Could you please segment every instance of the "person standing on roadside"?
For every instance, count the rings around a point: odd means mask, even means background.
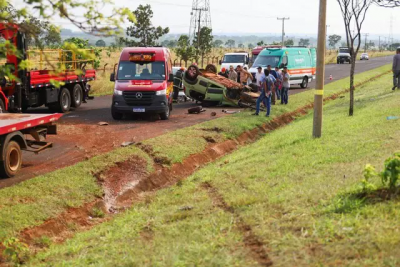
[[[217,74],[226,78],[228,78],[228,75],[225,68],[222,68],[220,72]]]
[[[235,71],[233,66],[231,65],[229,69],[228,76],[229,79],[236,82],[237,81],[237,77],[238,75],[236,71]]]
[[[276,73],[274,70],[273,72],[275,75],[275,76],[272,74],[271,65],[269,65],[268,64],[267,69],[269,72],[269,76],[273,83],[275,84],[276,80]],[[272,91],[272,97],[271,102],[272,100],[272,105],[275,105],[276,103],[276,95],[275,86],[273,86]]]
[[[239,70],[238,74],[240,78],[240,83],[243,85],[247,85],[249,79],[252,80],[253,80],[253,76],[246,70],[241,66],[238,66],[238,70]]]
[[[272,79],[270,77],[270,73],[266,68],[264,71],[265,78],[264,76],[261,93],[256,103],[256,112],[252,115],[258,116],[260,111],[260,106],[263,101],[265,106],[266,103],[267,114],[266,112],[266,117],[270,117],[271,107],[271,99],[273,83]]]
[[[396,55],[394,56],[393,63],[392,71],[393,73],[393,86],[392,90],[394,91],[396,88],[400,89],[400,47],[398,47],[396,51]]]
[[[288,103],[288,92],[290,88],[290,75],[289,75],[287,67],[284,67],[282,73],[282,78],[283,82],[282,85],[282,91],[281,104],[283,104],[287,105]]]
[[[178,98],[180,90],[182,90],[183,87],[182,84],[183,73],[185,72],[185,68],[181,67],[176,73],[174,77],[173,88],[173,100],[176,101],[178,100]]]
[[[259,91],[261,91],[263,80],[265,76],[265,75],[262,70],[262,67],[261,66],[257,68],[257,72],[255,76],[256,82],[257,87],[258,85]]]
[[[279,68],[280,67],[275,67],[276,79],[275,85],[277,98],[279,100],[281,100],[282,91],[282,73]]]
[[[248,85],[250,85],[253,81],[254,77],[249,73],[251,72],[248,72],[248,69],[247,67],[244,67],[245,72],[246,71],[251,75],[248,77],[247,84]]]

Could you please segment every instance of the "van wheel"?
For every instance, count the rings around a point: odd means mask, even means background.
[[[14,141],[10,141],[4,146],[3,151],[3,161],[0,161],[0,173],[1,177],[10,178],[15,176],[21,168],[22,164],[22,154],[20,146],[17,142]]]
[[[308,77],[304,77],[302,83],[300,84],[301,88],[305,89],[306,88],[308,87]]]
[[[111,112],[112,118],[115,120],[122,120],[123,116],[123,113],[120,113],[115,110],[113,106],[112,105]]]
[[[71,106],[75,108],[77,108],[81,106],[83,98],[83,92],[82,87],[78,84],[77,84],[73,87],[72,92],[72,99]]]
[[[53,111],[63,113],[65,113],[69,111],[71,106],[71,96],[70,91],[66,88],[62,88],[60,92],[58,102],[56,103],[49,104],[49,108]]]
[[[200,73],[199,68],[195,65],[191,65],[185,73],[184,76],[184,80],[189,84],[193,85],[197,83],[198,81],[198,76]]]
[[[169,105],[168,108],[166,111],[166,112],[160,114],[160,119],[163,120],[167,120],[169,119],[171,107]]]

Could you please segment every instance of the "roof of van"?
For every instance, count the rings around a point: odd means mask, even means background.
[[[287,54],[291,54],[295,53],[298,54],[299,52],[302,53],[306,53],[308,54],[310,50],[310,48],[296,47],[288,47],[286,48],[276,48],[264,49],[260,54],[260,55],[265,56],[271,55],[274,56],[281,56],[285,53]]]
[[[248,53],[246,52],[238,52],[234,53],[227,53],[224,55],[248,55]]]
[[[129,61],[129,57],[131,53],[151,53],[151,52],[155,53],[155,60],[158,61],[165,61],[165,57],[170,56],[170,53],[168,49],[164,47],[126,47],[128,48],[124,48],[121,54],[120,60],[123,61]]]

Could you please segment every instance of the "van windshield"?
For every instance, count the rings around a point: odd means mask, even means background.
[[[223,59],[222,63],[245,63],[246,59],[246,56],[244,55],[225,55]]]
[[[123,61],[119,63],[118,76],[118,80],[165,80],[165,62],[157,62],[139,63],[127,61]]]
[[[265,68],[266,67],[270,64],[272,68],[277,67],[278,67],[279,61],[280,61],[280,57],[278,56],[261,56],[261,55],[257,57],[252,67],[254,68],[261,67]]]

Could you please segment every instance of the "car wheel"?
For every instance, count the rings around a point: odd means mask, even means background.
[[[78,84],[77,84],[73,87],[72,92],[72,99],[71,106],[75,108],[77,108],[81,106],[83,98],[83,92],[82,87]]]
[[[184,81],[192,85],[196,84],[198,81],[198,79],[197,78],[200,73],[199,68],[195,65],[191,65],[187,70],[184,75]]]
[[[308,77],[304,77],[302,83],[300,84],[301,88],[305,89],[306,88],[308,87]]]
[[[217,70],[216,66],[212,64],[208,64],[205,69],[206,71],[211,72],[217,74],[218,71]]]
[[[0,175],[3,177],[10,178],[15,176],[21,168],[22,164],[22,154],[20,146],[17,142],[13,141],[9,141],[5,146],[3,150],[3,161],[0,161]]]
[[[59,98],[57,103],[51,104],[49,105],[50,109],[61,113],[65,113],[69,111],[71,106],[71,96],[70,91],[66,88],[62,88],[60,94],[59,93]]]

